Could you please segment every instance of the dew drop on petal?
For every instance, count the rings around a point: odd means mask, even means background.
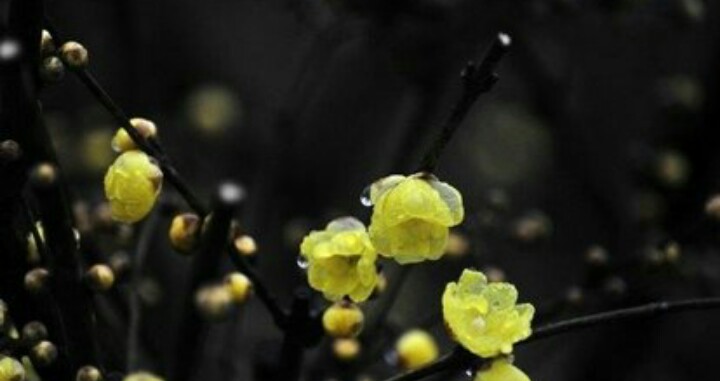
[[[298,267],[304,270],[308,268],[309,264],[307,260],[304,256],[300,255],[297,258],[296,262]]]
[[[363,206],[367,207],[371,207],[372,205],[372,201],[370,196],[371,190],[371,186],[367,186],[362,192],[360,196],[360,201]]]
[[[478,317],[472,321],[472,327],[478,331],[482,331],[484,330],[486,326],[486,322],[484,318],[482,317]]]

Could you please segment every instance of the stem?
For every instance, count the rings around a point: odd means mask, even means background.
[[[522,345],[564,333],[604,324],[657,317],[672,313],[700,310],[720,309],[720,298],[703,298],[699,299],[691,299],[672,302],[656,302],[644,305],[579,317],[545,325],[535,329],[532,336],[517,345]],[[407,373],[395,376],[384,381],[409,381],[418,380],[452,368],[461,369],[472,364],[475,360],[483,360],[477,357],[468,359],[466,354],[470,354],[458,345],[454,352],[446,355],[426,367]]]
[[[50,283],[51,293],[56,301],[64,334],[64,343],[70,365],[73,372],[82,366],[89,364],[97,364],[97,344],[95,340],[95,320],[90,291],[82,283],[83,270],[78,250],[78,244],[73,231],[72,220],[67,201],[60,184],[60,172],[56,167],[52,167],[53,175],[51,179],[34,178],[33,183],[33,190],[38,203],[43,224],[47,246],[49,251],[48,262],[51,274]]]
[[[454,351],[447,354],[425,367],[406,373],[394,376],[385,380],[386,381],[413,381],[422,379],[438,373],[454,369],[462,369],[474,360],[473,355],[463,349],[459,346],[457,346]]]
[[[252,283],[254,291],[260,301],[264,304],[271,316],[275,325],[283,331],[287,330],[288,317],[287,313],[280,308],[275,298],[266,287],[262,279],[259,275],[247,262],[241,253],[237,252],[233,244],[228,250],[230,259],[235,268],[249,278]]]
[[[656,302],[644,305],[600,313],[566,320],[545,325],[535,329],[532,336],[523,343],[527,343],[570,331],[582,329],[604,324],[629,320],[633,320],[657,317],[667,314],[696,310],[701,310],[720,309],[720,298],[703,298],[701,299],[691,299],[672,302]]]
[[[190,380],[193,376],[193,366],[196,362],[197,354],[201,352],[204,335],[207,327],[195,304],[196,291],[216,278],[221,262],[223,252],[226,247],[232,219],[238,207],[244,198],[244,190],[236,184],[226,183],[219,187],[216,204],[208,222],[200,243],[200,247],[191,264],[191,272],[184,302],[184,311],[177,338],[183,340],[177,346],[173,379],[181,381]]]
[[[463,91],[461,97],[454,107],[450,115],[443,125],[440,133],[433,145],[422,160],[419,172],[431,173],[435,171],[440,156],[472,106],[481,95],[491,90],[500,77],[494,71],[510,46],[511,40],[509,36],[503,33],[499,33],[483,59],[479,64],[469,62],[462,74],[463,84]]]
[[[308,290],[304,289],[299,289],[295,293],[291,310],[282,344],[280,355],[279,367],[276,379],[278,381],[295,381],[299,380],[304,354],[305,337],[310,319],[310,294]]]
[[[134,142],[142,151],[155,158],[163,172],[164,178],[174,187],[187,203],[189,207],[201,216],[205,216],[207,211],[203,204],[197,198],[179,172],[173,165],[158,140],[154,138],[145,139],[132,125],[128,116],[104,89],[89,70],[84,68],[72,71],[111,115],[116,121],[128,134]],[[58,33],[46,17],[45,22],[46,26],[51,32],[58,45],[62,45],[63,42]]]
[[[394,282],[391,282],[385,294],[381,296],[381,297],[376,308],[378,312],[372,320],[368,322],[367,327],[363,336],[365,339],[370,340],[375,339],[375,335],[382,326],[395,303],[394,302],[400,293],[403,285],[413,267],[411,266],[401,266],[398,270]]]

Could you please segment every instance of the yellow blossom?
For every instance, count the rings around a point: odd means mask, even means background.
[[[120,155],[107,171],[104,182],[106,196],[110,203],[112,218],[118,221],[128,223],[137,222],[148,214],[154,205],[161,188],[163,175],[161,171],[145,153],[132,150]]]
[[[25,369],[21,363],[17,360],[13,358],[9,357],[0,357],[0,381],[24,381],[26,378],[26,374]]]
[[[371,223],[369,230],[373,244],[382,255],[393,258],[400,264],[415,263],[427,260],[437,260],[444,254],[448,240],[449,228],[461,223],[464,217],[462,195],[453,187],[428,174],[419,173],[411,176],[392,175],[377,181],[370,187],[370,199],[374,207]]]
[[[442,298],[443,314],[446,325],[456,341],[469,351],[481,357],[488,358],[511,353],[515,343],[529,337],[531,333],[531,323],[534,313],[534,307],[530,304],[524,304],[516,305],[518,294],[513,284],[498,282],[488,283],[485,275],[481,272],[466,269],[457,283],[452,282],[447,285]]]
[[[412,370],[423,367],[436,360],[438,356],[438,347],[433,337],[425,331],[416,329],[404,333],[396,343],[395,347],[398,357],[400,365],[405,369]]]
[[[516,367],[506,358],[498,358],[492,362],[489,368],[479,370],[474,377],[474,381],[530,381],[530,379],[523,371]]]
[[[374,290],[377,282],[376,260],[377,254],[362,223],[353,217],[343,217],[330,222],[324,231],[314,231],[307,235],[302,242],[300,248],[301,253],[308,265],[308,281],[311,287],[323,293],[326,298],[335,302],[346,296],[357,302],[365,301]]]

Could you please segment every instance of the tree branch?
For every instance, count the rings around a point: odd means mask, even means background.
[[[533,336],[517,345],[523,345],[560,334],[605,324],[658,317],[668,314],[697,310],[703,310],[720,309],[720,298],[704,298],[700,299],[692,299],[669,302],[656,302],[644,305],[579,317],[545,325],[534,329]],[[410,381],[419,380],[437,373],[451,369],[461,370],[485,359],[475,357],[458,345],[454,351],[442,357],[426,367],[410,372],[392,377],[384,381]]]

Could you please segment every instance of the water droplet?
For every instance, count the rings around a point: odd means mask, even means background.
[[[469,368],[471,369],[465,369],[465,375],[471,378],[474,377],[475,372],[474,369]]]
[[[394,366],[398,364],[398,356],[397,352],[393,349],[386,351],[383,357],[385,361],[388,365]]]
[[[360,196],[360,201],[362,205],[366,207],[370,207],[373,205],[372,202],[370,195],[371,190],[371,186],[367,186],[362,192]]]
[[[307,260],[304,256],[300,255],[297,258],[296,262],[298,267],[304,270],[308,268],[309,264]]]
[[[479,331],[483,331],[484,330],[486,326],[486,322],[484,318],[482,317],[478,317],[472,321],[472,324],[473,328]]]

